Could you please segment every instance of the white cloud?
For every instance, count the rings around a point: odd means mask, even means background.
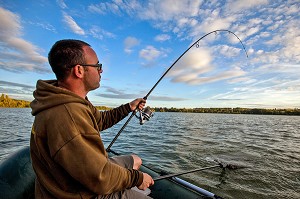
[[[29,21],[28,23],[35,26],[40,27],[46,30],[50,31],[54,33],[57,33],[56,28],[47,22],[35,22]]]
[[[289,75],[289,78],[292,79],[292,76],[297,77],[297,80],[299,75],[300,77],[300,66],[296,64],[291,64],[277,63],[275,64],[268,64],[262,65],[259,67],[257,67],[256,72],[258,72],[261,74],[273,74],[273,77],[275,73],[277,77],[279,74],[284,74]]]
[[[216,50],[227,57],[234,57],[238,55],[239,55],[242,50],[241,48],[237,48],[226,45],[220,45],[222,46],[218,46]]]
[[[260,49],[257,53],[258,57],[254,57],[253,60],[254,62],[269,63],[300,63],[300,56],[298,52],[300,51],[300,22],[297,20],[292,20],[281,25],[281,30],[276,32],[276,34],[268,34],[266,38],[267,40],[264,41],[265,46],[263,47],[267,49]]]
[[[238,105],[259,108],[257,107],[266,108],[287,108],[287,107],[291,108],[300,106],[299,88],[300,82],[299,80],[282,80],[278,78],[274,77],[270,79],[266,79],[258,81],[254,81],[254,83],[248,85],[242,84],[236,84],[237,86],[231,91],[224,93],[216,95],[210,98],[211,101],[217,99],[223,101],[231,100],[231,102]]]
[[[121,5],[122,7],[123,3],[122,1],[115,1],[111,3],[109,2],[102,3],[102,2],[97,4],[93,4],[89,6],[88,5],[88,9],[91,13],[92,12],[100,14],[104,14],[108,12],[111,12],[115,14],[119,15],[121,14],[120,7]]]
[[[135,0],[130,1],[115,0],[111,2],[103,2],[96,4],[92,4],[88,6],[88,10],[95,13],[104,14],[110,12],[121,16],[124,12],[130,15],[135,17],[137,16],[142,19],[149,20],[162,20],[167,21],[180,18],[184,16],[197,16],[202,0],[183,0],[179,1],[167,0],[162,1],[158,0],[152,0],[143,2]]]
[[[62,9],[66,9],[67,7],[67,6],[64,1],[65,0],[58,0],[56,1],[60,8]]]
[[[249,54],[247,55],[251,55],[256,52],[255,51],[253,48],[249,48],[251,49],[248,49],[247,53]]]
[[[90,35],[95,38],[102,40],[104,37],[107,38],[116,38],[116,35],[110,32],[106,31],[99,27],[95,25],[93,25],[87,32],[86,34]]]
[[[202,84],[215,82],[223,80],[229,80],[233,78],[240,77],[246,74],[245,73],[245,72],[239,68],[236,68],[238,69],[222,72],[218,73],[214,75],[208,76],[200,76],[194,73],[193,75],[192,73],[190,74],[181,76],[177,76],[177,77],[172,79],[173,82],[184,82],[191,85],[198,85]]]
[[[296,4],[289,6],[291,7],[286,7],[286,11],[288,15],[289,14],[299,13],[300,9],[300,8],[299,4],[295,5]]]
[[[257,53],[259,55],[261,55],[265,52],[262,50],[258,50]]]
[[[268,2],[268,0],[251,0],[253,1],[245,0],[232,0],[227,4],[226,9],[231,11],[234,12],[245,12],[246,9],[248,9],[262,5],[266,5]]]
[[[85,31],[81,28],[71,16],[64,12],[63,15],[63,20],[66,24],[72,31],[73,32],[76,34],[81,35],[85,35]]]
[[[186,17],[182,17],[184,18],[180,18],[177,22],[177,27],[180,28],[188,25],[190,21],[190,19]]]
[[[163,54],[161,51],[152,46],[148,46],[144,49],[143,49],[139,52],[139,56],[144,59],[148,61],[152,61],[151,62],[153,61]]]
[[[209,48],[193,48],[183,56],[176,64],[172,69],[167,76],[170,77],[172,82],[189,84],[190,85],[197,85],[207,83],[215,82],[223,80],[230,80],[234,78],[239,78],[245,75],[247,73],[238,67],[231,68],[226,65],[226,69],[222,66],[214,67],[212,61],[215,59],[211,53]],[[228,52],[224,52],[228,56],[232,56]],[[221,46],[221,48],[226,48],[225,46]]]
[[[246,36],[247,37],[251,36],[259,32],[260,28],[258,27],[253,27],[249,29],[248,30]]]
[[[162,1],[156,0],[152,0],[154,1],[149,1],[149,2],[139,13],[140,18],[145,19],[156,20],[160,20],[167,21],[180,18],[183,16],[197,16],[201,4],[201,0],[183,0],[179,1],[167,0]]]
[[[260,36],[263,37],[270,37],[271,35],[271,33],[269,32],[260,32]]]
[[[105,93],[97,94],[98,95],[105,98],[109,98],[124,99],[129,99],[138,98],[143,94],[139,93],[127,93],[123,91],[125,90],[117,90],[117,89],[106,86],[105,89],[106,87]],[[185,98],[173,97],[153,95],[151,95],[148,99],[155,101],[182,101],[186,100]],[[0,84],[1,86],[1,82],[0,80]]]
[[[155,38],[155,41],[165,41],[170,39],[171,37],[167,34],[159,34],[161,35],[157,35]]]
[[[225,18],[208,18],[198,27],[202,29],[203,29],[204,32],[210,32],[219,29],[228,29],[231,25],[232,22],[235,21],[235,18],[232,16]],[[199,31],[198,29],[197,32]]]
[[[1,37],[10,37],[12,33],[14,36],[19,35],[20,35],[21,31],[20,17],[17,15],[11,12],[10,11],[0,7],[0,11],[1,29]]]
[[[124,41],[124,51],[129,54],[132,52],[132,48],[135,46],[139,45],[140,43],[140,42],[137,38],[133,37],[127,37]]]
[[[49,70],[44,67],[45,63],[47,62],[47,58],[39,54],[40,49],[34,45],[27,41],[21,38],[22,32],[22,27],[19,16],[5,9],[0,7],[0,59],[1,59],[0,68],[11,71],[19,72],[29,70],[29,71],[44,72],[49,72]]]
[[[106,9],[105,4],[101,3],[97,5],[93,4],[88,6],[88,10],[91,12],[100,14],[104,14],[106,13],[105,11]]]
[[[247,84],[252,83],[256,81],[255,79],[251,79],[250,77],[239,77],[237,78],[231,79],[228,81],[226,81],[230,84],[239,83],[243,83]]]

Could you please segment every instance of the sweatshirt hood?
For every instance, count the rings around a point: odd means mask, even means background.
[[[30,104],[30,106],[32,109],[32,115],[34,116],[40,112],[47,109],[64,104],[71,103],[81,103],[87,105],[88,105],[88,101],[72,92],[65,89],[63,89],[59,87],[58,86],[57,80],[38,80],[36,85],[36,89],[33,93],[34,99]]]

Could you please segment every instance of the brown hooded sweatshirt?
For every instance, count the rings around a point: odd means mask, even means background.
[[[103,112],[98,111],[90,102],[67,90],[57,87],[57,81],[53,80],[43,81],[39,79],[34,96],[35,100],[31,102],[32,114],[35,118],[31,133],[30,148],[32,163],[36,176],[35,194],[36,198],[92,198],[98,195],[103,195],[141,185],[143,178],[143,174],[139,171],[132,169],[123,168],[109,161],[106,151],[100,136],[99,132],[112,126],[127,116],[131,111],[129,104],[126,104],[112,110]]]

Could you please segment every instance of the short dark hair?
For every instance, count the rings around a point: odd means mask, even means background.
[[[64,40],[60,40],[55,43],[52,47],[48,54],[48,60],[53,72],[55,73],[57,80],[63,80],[66,78],[70,71],[72,66],[76,65],[77,64],[84,64],[85,62],[85,58],[83,48],[85,46],[90,46],[89,44],[85,42],[80,40],[70,39],[66,39]]]

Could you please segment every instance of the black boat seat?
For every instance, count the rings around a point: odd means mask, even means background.
[[[1,162],[0,169],[0,198],[11,199],[25,199],[34,198],[34,188],[35,174],[33,170],[30,157],[29,146],[28,146],[18,151],[11,155]]]

